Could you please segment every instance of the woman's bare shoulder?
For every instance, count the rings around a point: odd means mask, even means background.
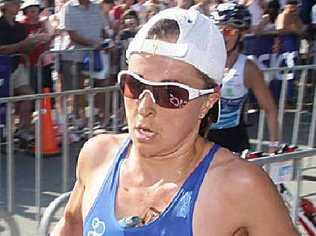
[[[119,149],[123,142],[128,138],[128,134],[120,134],[116,135],[110,134],[101,134],[91,138],[86,142],[85,142],[80,152],[77,165],[77,175],[82,178],[85,178],[89,176],[89,173],[93,172],[96,168],[112,163],[112,161]]]
[[[272,186],[272,182],[268,176],[263,170],[262,168],[254,164],[235,155],[226,149],[221,148],[214,157],[214,162],[210,167],[206,176],[206,182],[213,182],[215,178],[217,182],[223,184],[223,191],[234,192],[233,195],[236,196],[239,194],[243,195],[246,191],[257,191],[263,188],[269,188]]]

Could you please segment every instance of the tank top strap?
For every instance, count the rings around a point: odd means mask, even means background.
[[[122,144],[119,149],[117,153],[115,158],[114,163],[113,163],[109,173],[109,179],[111,184],[110,189],[111,190],[116,189],[116,187],[115,185],[117,181],[115,181],[116,175],[119,174],[120,166],[122,161],[125,157],[128,151],[128,147],[131,141],[130,137],[128,137]]]
[[[112,193],[116,191],[116,175],[118,175],[119,174],[120,164],[126,155],[127,151],[128,151],[128,147],[131,141],[130,137],[129,137],[125,140],[124,140],[116,154],[111,166],[107,172],[106,176],[103,181],[102,185],[92,206],[87,214],[84,221],[84,225],[85,225],[90,221],[92,216],[97,213],[96,212],[96,205],[97,205],[99,201],[104,201],[102,200],[107,199],[111,201],[111,197],[109,195],[114,194]],[[110,208],[107,204],[105,208]]]
[[[185,218],[186,224],[190,225],[191,231],[193,227],[191,227],[193,214],[195,203],[202,183],[205,175],[212,161],[215,154],[221,146],[215,143],[210,149],[203,159],[186,180],[180,189],[178,193],[174,199],[170,207],[167,211],[166,215],[179,216]]]
[[[220,145],[216,144],[214,144],[210,149],[204,158],[200,163],[197,168],[196,168],[185,182],[182,187],[185,191],[186,191],[198,190],[203,181],[205,175],[213,159],[214,155],[220,147]],[[199,192],[197,191],[196,191],[197,193],[196,194]]]

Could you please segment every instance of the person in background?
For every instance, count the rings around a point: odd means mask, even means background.
[[[160,10],[160,6],[156,4],[152,3],[148,3],[147,5],[146,3],[145,10],[145,19],[144,17],[145,21],[143,22],[146,22],[152,17],[157,14]]]
[[[184,9],[188,9],[194,5],[194,0],[176,0],[177,4],[176,7],[179,8]]]
[[[121,20],[122,16],[126,10],[133,9],[131,8],[136,2],[136,0],[123,0],[123,3],[121,4],[115,5],[112,9],[110,13],[114,21],[113,28],[116,34],[117,33],[119,32],[121,28],[121,24],[122,22]]]
[[[264,12],[260,21],[257,26],[254,27],[253,32],[256,34],[264,33],[275,32],[276,30],[276,28],[275,23],[279,13],[280,9],[280,5],[278,0],[269,0],[266,4],[266,6]]]
[[[104,32],[105,26],[105,18],[100,4],[86,0],[70,0],[64,5],[61,16],[61,29],[69,34],[70,42],[68,49],[74,49],[78,50],[85,48],[101,49],[105,36]],[[62,80],[62,91],[84,88],[86,76],[82,73],[84,65],[83,64],[84,52],[75,51],[77,52],[63,53],[60,63],[63,82]],[[85,113],[85,108],[86,102],[85,97],[77,94],[73,100],[73,124],[78,130],[82,130],[87,124],[87,119]],[[89,85],[92,86],[92,80],[89,80]]]
[[[131,6],[132,11],[133,10],[136,11],[139,18],[141,24],[145,23],[144,18],[146,8],[145,4],[146,0],[138,0],[136,1],[138,2]]]
[[[28,35],[37,35],[43,39],[43,43],[36,45],[34,49],[29,53],[30,65],[30,79],[32,88],[36,93],[41,92],[44,87],[48,88],[53,91],[52,73],[53,59],[50,53],[40,57],[41,54],[50,49],[50,44],[55,36],[54,32],[49,33],[47,28],[47,24],[46,19],[44,20],[40,19],[40,13],[42,9],[38,0],[27,0],[22,4],[21,9],[23,12],[24,17],[20,21],[20,23],[24,24],[27,30]],[[38,70],[40,69],[42,73],[42,80],[38,82]],[[40,68],[37,67],[38,65],[39,62]]]
[[[124,57],[125,53],[130,41],[134,38],[137,32],[140,25],[140,22],[136,11],[132,10],[128,10],[123,14],[122,18],[121,29],[118,35],[121,47],[121,58],[120,69],[126,69],[127,67],[126,61]]]
[[[102,9],[104,14],[105,20],[105,37],[108,38],[112,38],[114,37],[113,26],[113,20],[115,19],[111,18],[111,17],[110,13],[113,8],[115,5],[114,0],[103,0],[102,3]]]
[[[128,69],[120,72],[118,78],[120,87],[123,94],[129,129],[129,134],[103,134],[90,139],[81,150],[77,167],[77,179],[69,200],[66,206],[63,218],[59,221],[51,234],[53,236],[67,236],[72,235],[125,236],[204,236],[208,235],[225,236],[250,235],[255,236],[297,236],[287,210],[273,183],[260,167],[239,158],[213,142],[209,142],[199,135],[199,130],[209,111],[218,106],[219,92],[219,85],[222,81],[226,58],[224,41],[217,27],[205,16],[196,11],[174,8],[161,11],[150,19],[138,32],[127,51]]]
[[[287,0],[286,4],[284,8],[280,14],[278,16],[276,20],[276,28],[279,32],[294,33],[300,34],[304,32],[305,31],[305,27],[302,21],[299,16],[298,11],[298,1],[296,0]]]
[[[240,0],[238,3],[247,7],[248,11],[250,12],[251,18],[251,28],[249,29],[250,33],[254,27],[255,28],[259,23],[262,17],[264,9],[264,0]]]
[[[42,38],[37,35],[28,35],[25,25],[18,22],[15,19],[20,9],[21,0],[0,0],[0,10],[2,14],[0,18],[0,54],[10,55],[20,53],[26,55],[32,51],[35,47],[37,45],[42,42]],[[10,96],[15,95],[28,95],[33,93],[30,84],[29,78],[26,67],[22,62],[25,60],[18,56],[12,57],[11,70],[10,85],[13,89],[13,95],[10,90]],[[17,102],[15,109],[15,111],[19,118],[19,125],[17,130],[15,136],[24,140],[29,141],[34,140],[34,131],[31,123],[33,106],[32,101],[28,100]]]
[[[191,9],[197,10],[198,11],[207,16],[211,15],[210,14],[210,6],[213,0],[199,0],[196,4],[191,7]]]
[[[252,91],[260,106],[265,111],[267,119],[270,138],[269,148],[271,152],[275,151],[279,146],[278,137],[278,130],[277,109],[273,98],[264,80],[263,74],[254,62],[250,60],[244,55],[240,53],[240,43],[244,33],[251,27],[251,17],[249,12],[245,6],[235,3],[224,3],[218,5],[211,14],[211,18],[216,22],[224,37],[228,57],[227,58],[224,76],[221,91],[221,107],[219,120],[215,123],[211,124],[209,132],[207,136],[208,140],[218,143],[227,148],[233,152],[240,153],[245,150],[250,148],[249,139],[246,127],[243,120],[243,112],[244,104],[248,95],[248,90]]]

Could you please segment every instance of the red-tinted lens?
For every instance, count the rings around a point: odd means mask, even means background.
[[[153,93],[157,103],[162,107],[167,108],[175,109],[177,108],[181,108],[188,103],[189,98],[189,94],[187,90],[178,86],[171,85],[168,85],[164,86],[154,86],[153,89]]]
[[[142,83],[136,79],[131,75],[127,74],[122,74],[120,80],[120,87],[123,94],[125,96],[129,98],[136,99],[138,99],[144,88],[145,87],[143,83]]]
[[[122,92],[124,96],[134,99],[138,99],[144,89],[151,91],[156,102],[159,106],[172,109],[181,108],[188,103],[189,97],[189,92],[185,89],[178,86],[172,85],[159,85],[155,86],[142,83],[131,75],[129,74],[121,74],[120,81],[120,87]]]

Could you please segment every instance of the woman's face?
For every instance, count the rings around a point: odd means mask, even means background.
[[[31,7],[27,7],[25,10],[25,14],[29,19],[34,20],[38,20],[39,18],[40,10],[38,6],[29,6]]]
[[[177,109],[164,108],[155,103],[151,97],[150,93],[146,92],[140,99],[133,99],[124,97],[126,113],[130,134],[132,138],[134,146],[138,152],[145,156],[163,156],[175,152],[187,140],[197,137],[202,109],[205,113],[205,104],[210,96],[203,96],[188,102],[184,107]],[[139,54],[133,54],[129,61],[129,70],[141,76],[146,80],[157,82],[172,81],[185,84],[194,88],[205,88],[205,83],[200,76],[194,67],[183,62],[162,56]]]
[[[220,25],[219,28],[224,37],[224,38],[226,49],[228,52],[233,49],[238,39],[238,36],[240,33],[238,29],[230,26],[224,25]]]

